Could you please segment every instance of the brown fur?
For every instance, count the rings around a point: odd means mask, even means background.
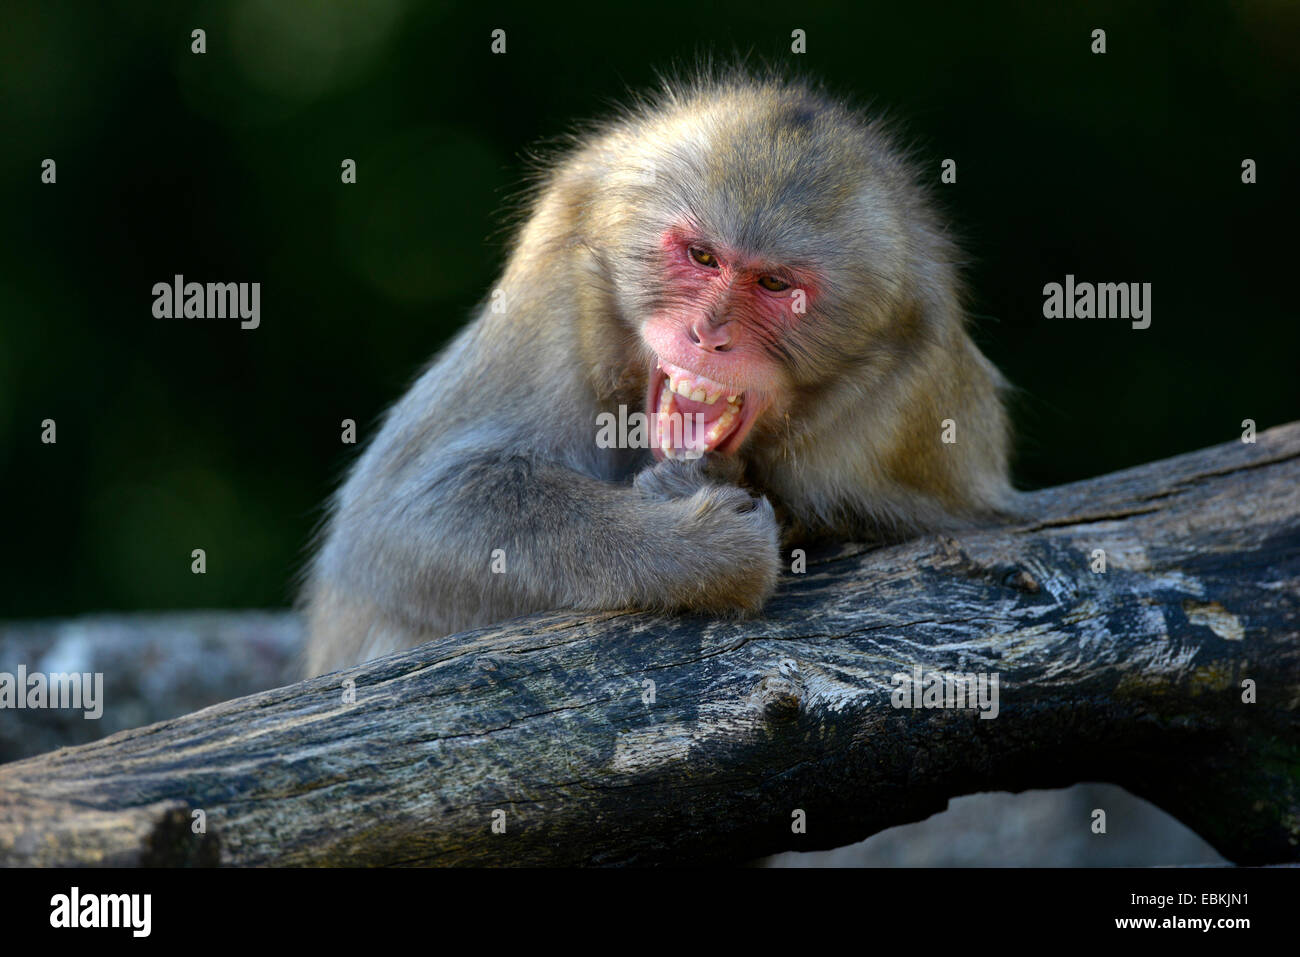
[[[310,632],[307,670],[320,673],[452,632],[552,607],[752,612],[761,608],[779,576],[781,537],[891,537],[951,526],[997,512],[1009,501],[1007,422],[999,396],[1001,378],[965,332],[953,247],[908,162],[880,126],[807,86],[735,76],[675,86],[576,141],[541,180],[500,281],[504,313],[487,304],[395,407],[334,500],[328,528],[304,592]],[[597,413],[641,406],[653,357],[640,331],[663,295],[654,237],[684,211],[734,246],[820,265],[829,277],[815,310],[787,339],[779,394],[735,456],[653,464],[645,450],[600,449],[593,440]],[[957,421],[957,443],[940,442],[941,421]],[[490,572],[492,550],[505,550],[506,574]]]

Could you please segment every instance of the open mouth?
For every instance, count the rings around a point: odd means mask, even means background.
[[[651,372],[647,400],[648,413],[654,414],[652,432],[655,458],[697,458],[708,452],[730,453],[740,446],[762,404],[756,399],[747,400],[746,393],[659,359]]]

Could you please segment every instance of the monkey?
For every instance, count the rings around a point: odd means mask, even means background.
[[[307,623],[306,672],[321,674],[455,633],[543,610],[637,610],[729,616],[758,614],[773,592],[790,542],[825,540],[891,541],[992,519],[1011,507],[1006,382],[967,332],[958,251],[915,164],[883,122],[809,81],[737,71],[675,79],[568,142],[537,176],[492,294],[392,408],[333,499],[300,599]],[[597,421],[620,411],[645,413],[644,442],[597,443]]]

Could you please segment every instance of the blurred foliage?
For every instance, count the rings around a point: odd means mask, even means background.
[[[785,62],[904,122],[923,162],[957,158],[959,181],[939,193],[965,245],[977,339],[1017,386],[1018,480],[1024,488],[1064,482],[1235,438],[1248,416],[1264,427],[1300,417],[1300,331],[1292,292],[1300,6],[1292,2],[903,3],[590,5],[425,4],[400,0],[242,0],[172,4],[7,3],[0,35],[0,205],[6,218],[0,286],[0,462],[7,550],[0,616],[67,614],[94,609],[285,604],[323,502],[355,451],[339,444],[339,420],[356,418],[361,436],[484,294],[502,262],[504,207],[521,179],[525,152],[649,83],[660,70],[710,54]],[[1123,321],[1044,321],[1041,287],[1069,273],[1083,280],[1153,282],[1153,327],[1136,333]],[[179,273],[199,281],[261,281],[262,328],[244,333],[232,322],[154,320],[150,287]],[[1258,185],[1240,183],[1241,158],[1259,161]],[[207,549],[208,575],[190,574],[190,550]],[[808,54],[789,55],[792,28],[807,30]],[[358,161],[358,185],[340,184],[342,158]],[[1093,27],[1108,30],[1108,53],[1088,52]],[[507,30],[507,55],[489,53],[489,32]],[[38,181],[43,158],[57,160],[57,186]],[[42,419],[57,420],[57,445],[39,443]],[[207,30],[207,54],[189,52],[194,27]]]

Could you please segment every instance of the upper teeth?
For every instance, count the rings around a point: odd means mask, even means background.
[[[722,388],[711,391],[705,389],[690,378],[669,373],[667,379],[668,387],[672,392],[694,401],[712,405],[716,403],[723,394]],[[728,402],[733,403],[739,401],[740,395],[728,395]]]

